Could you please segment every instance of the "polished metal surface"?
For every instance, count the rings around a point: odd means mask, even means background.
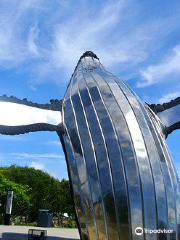
[[[55,125],[55,126],[61,123],[61,112],[59,111],[55,111],[37,108],[36,107],[26,106],[21,104],[9,102],[4,102],[0,101],[0,112],[3,113],[0,118],[0,125],[9,126],[18,126],[34,124],[38,123]]]
[[[165,134],[166,139],[170,133],[171,134],[173,131],[178,130],[180,129],[180,97],[177,97],[177,98],[165,103],[159,104],[147,104],[150,109],[155,113],[159,120],[164,136]]]
[[[180,235],[179,230],[180,218],[179,185],[177,175],[170,154],[166,145],[159,121],[148,106],[144,107],[141,103],[138,98],[126,84],[110,73],[103,67],[99,60],[91,56],[86,56],[79,61],[71,80],[64,98],[62,110],[64,130],[63,137],[66,150],[71,152],[71,157],[67,157],[67,161],[70,171],[70,178],[77,183],[72,182],[74,192],[80,200],[75,202],[79,220],[82,239],[135,240],[163,240],[178,239]],[[145,232],[141,235],[137,235],[134,230],[138,227],[145,229],[162,229],[173,230],[172,233],[152,233]],[[70,169],[74,166],[74,172]]]
[[[80,236],[82,240],[180,240],[180,191],[178,178],[171,155],[165,141],[165,136],[180,127],[179,107],[180,98],[163,105],[143,105],[133,91],[121,80],[106,70],[100,62],[96,55],[91,52],[86,52],[80,59],[69,84],[63,100],[51,100],[51,104],[38,104],[12,97],[0,96],[0,134],[18,134],[35,131],[56,131],[60,137],[66,159]],[[136,228],[144,229],[143,234],[137,234]],[[153,233],[148,230],[161,230],[157,233]]]
[[[164,111],[160,112],[157,114],[158,116],[164,124],[168,127],[174,124],[179,121],[180,111],[180,105],[176,105],[178,106],[175,106],[171,108]]]
[[[57,132],[61,131],[62,117],[61,111],[62,107],[61,101],[55,100],[51,100],[51,104],[39,104],[30,102],[25,99],[21,100],[17,98],[12,96],[8,98],[5,94],[4,96],[0,96],[0,133],[7,135],[14,135],[40,131],[57,131]]]

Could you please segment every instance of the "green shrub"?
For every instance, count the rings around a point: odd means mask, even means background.
[[[23,222],[19,221],[18,221],[14,223],[14,225],[19,226],[31,226],[36,227],[37,225],[37,223],[36,222],[28,223]]]

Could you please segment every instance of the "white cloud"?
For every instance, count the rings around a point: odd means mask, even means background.
[[[175,98],[180,97],[180,91],[176,91],[178,92],[169,93],[162,96],[158,101],[160,103],[165,103],[175,99]]]
[[[54,146],[60,146],[60,141],[59,141],[53,140],[55,141],[49,141],[45,144],[47,145]]]
[[[37,88],[33,86],[30,86],[30,89],[35,92],[37,91]]]
[[[142,6],[135,0],[129,0],[105,1],[105,3],[97,5],[89,4],[88,1],[78,1],[78,7],[74,9],[73,7],[75,3],[64,1],[45,1],[25,0],[19,1],[1,0],[2,6],[0,10],[0,67],[9,68],[20,66],[18,71],[32,71],[33,75],[33,81],[41,82],[50,79],[59,83],[68,81],[71,74],[79,58],[84,51],[91,50],[95,52],[100,58],[103,63],[114,72],[119,73],[126,71],[125,78],[132,76],[137,73],[140,64],[150,57],[151,52],[156,51],[162,42],[159,39],[168,35],[176,28],[178,24],[179,14],[174,13],[164,18],[150,18],[150,21],[142,21],[140,17],[144,10]],[[162,69],[165,63],[161,63],[156,66],[150,66],[145,69],[141,69],[141,74],[144,79],[137,86],[146,86],[151,84],[158,79],[163,78]],[[167,60],[169,69],[166,74],[172,74],[173,68]],[[179,54],[179,50],[175,49],[174,51]]]
[[[43,160],[44,158],[44,160],[49,159],[64,159],[64,157],[65,156],[54,153],[37,154],[32,153],[0,153],[0,156],[3,157],[13,157],[13,159],[37,159],[35,160],[39,159]]]
[[[37,162],[33,161],[30,166],[30,167],[41,170],[44,170],[45,167],[44,164]]]
[[[167,56],[162,61],[155,65],[152,65],[146,68],[147,69],[140,70],[140,73],[143,79],[138,83],[138,87],[143,87],[155,84],[159,82],[165,81],[169,80],[170,75],[176,74],[180,74],[180,44],[173,48],[173,49],[171,53]]]
[[[60,179],[65,178],[67,179],[67,170],[66,163],[64,155],[62,155],[54,153],[38,154],[30,153],[0,153],[0,165],[3,166],[9,166],[13,164],[17,164],[20,166],[25,166],[34,167],[35,169],[39,169],[48,172],[50,175]]]
[[[58,155],[60,154],[51,153],[41,154],[25,153],[11,153],[11,155],[17,158],[24,158],[39,159],[59,159],[63,158],[64,160],[64,156]]]
[[[21,136],[15,136],[11,135],[13,136],[4,135],[0,135],[0,140],[4,140],[2,141],[6,140],[15,141],[26,141],[25,138],[24,138]]]
[[[75,17],[67,21],[62,24],[57,25],[55,28],[55,35],[52,54],[52,57],[55,61],[56,65],[66,67],[70,66],[74,66],[77,62],[78,58],[84,51],[89,50],[97,51],[102,53],[102,47],[105,51],[105,57],[107,58],[110,53],[110,49],[105,50],[104,48],[102,39],[105,38],[109,39],[108,34],[111,31],[112,27],[116,25],[119,21],[122,15],[121,11],[123,10],[125,3],[123,1],[110,5],[109,3],[109,8],[105,7],[95,18],[89,15],[85,8],[85,12],[81,12],[81,18]],[[120,60],[122,57],[120,54],[119,56]]]
[[[158,23],[154,24],[135,23],[135,19],[139,12],[139,7],[136,1],[129,0],[111,1],[104,4],[97,9],[87,4],[81,4],[80,9],[73,14],[63,18],[63,21],[59,19],[64,9],[64,16],[70,12],[72,6],[64,3],[57,2],[56,10],[55,8],[51,15],[48,7],[52,5],[47,1],[34,1],[27,0],[25,1],[14,1],[10,11],[7,3],[2,11],[1,9],[0,28],[0,66],[9,67],[16,66],[30,60],[35,60],[35,64],[29,69],[40,76],[38,81],[44,80],[47,75],[60,74],[64,76],[70,76],[79,58],[84,51],[91,50],[97,54],[105,65],[111,67],[119,65],[123,71],[123,69],[143,61],[147,57],[148,44],[156,33]],[[47,19],[42,21],[41,16],[42,13],[47,15]],[[57,81],[64,81],[64,77],[59,80],[56,75]],[[40,18],[41,28],[37,26]],[[126,25],[130,29],[126,32]],[[30,22],[26,21],[28,16]]]
[[[4,6],[3,4],[1,9],[0,28],[0,64],[5,67],[11,67],[16,65],[23,61],[27,58],[27,52],[26,47],[21,37],[22,29],[22,25],[19,21],[22,15],[22,11],[20,9],[20,4],[17,3],[18,9],[12,2],[11,8],[8,8],[5,2],[4,1]]]
[[[50,67],[54,66],[55,68],[66,69],[68,73],[73,70],[78,60],[82,53],[88,50],[94,51],[105,65],[110,67],[118,65],[124,67],[125,64],[134,65],[144,60],[147,56],[145,43],[151,41],[147,35],[147,29],[142,25],[135,26],[128,32],[123,31],[123,28],[119,27],[120,25],[132,20],[130,15],[129,17],[127,13],[127,9],[131,9],[130,5],[132,1],[115,1],[117,2],[105,4],[103,8],[99,10],[95,17],[90,14],[87,8],[79,13],[79,18],[77,15],[69,20],[55,26],[54,39],[52,51],[50,51]],[[45,64],[45,71],[47,71],[47,65]],[[137,12],[135,8],[133,12]],[[115,31],[117,27],[119,31]]]
[[[28,47],[29,51],[36,55],[37,57],[39,54],[38,45],[37,47],[36,42],[36,41],[38,37],[39,30],[37,26],[37,25],[35,26],[30,28],[29,33],[28,39],[27,42]]]

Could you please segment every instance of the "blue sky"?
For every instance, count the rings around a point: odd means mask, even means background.
[[[52,99],[62,99],[71,75],[78,60],[84,51],[91,50],[95,52],[107,69],[126,81],[140,97],[142,101],[152,102],[165,102],[180,96],[180,26],[179,22],[180,10],[180,2],[172,0],[147,1],[143,0],[100,1],[86,0],[67,1],[63,0],[0,0],[0,95],[4,94],[17,96],[19,98],[26,98],[34,102],[45,103]],[[67,178],[67,171],[63,152],[58,138],[55,133],[42,132],[16,136],[6,136],[0,135],[0,165],[7,165],[14,164],[31,166],[48,172],[59,179]],[[180,172],[179,130],[168,137],[167,141],[173,156],[179,176]]]

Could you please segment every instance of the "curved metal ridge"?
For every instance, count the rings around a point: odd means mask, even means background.
[[[25,98],[21,100],[16,97],[12,96],[9,97],[5,95],[1,96],[0,97],[0,101],[7,102],[16,103],[25,105],[38,108],[49,110],[57,111],[61,111],[62,105],[62,100],[56,100],[58,99],[54,100],[55,99],[50,100],[50,103],[44,104],[32,103],[34,102],[29,101]]]
[[[170,102],[165,103],[161,104],[146,104],[156,113],[161,112],[176,106],[179,104],[180,104],[180,97],[179,97],[175,99],[170,101]]]

